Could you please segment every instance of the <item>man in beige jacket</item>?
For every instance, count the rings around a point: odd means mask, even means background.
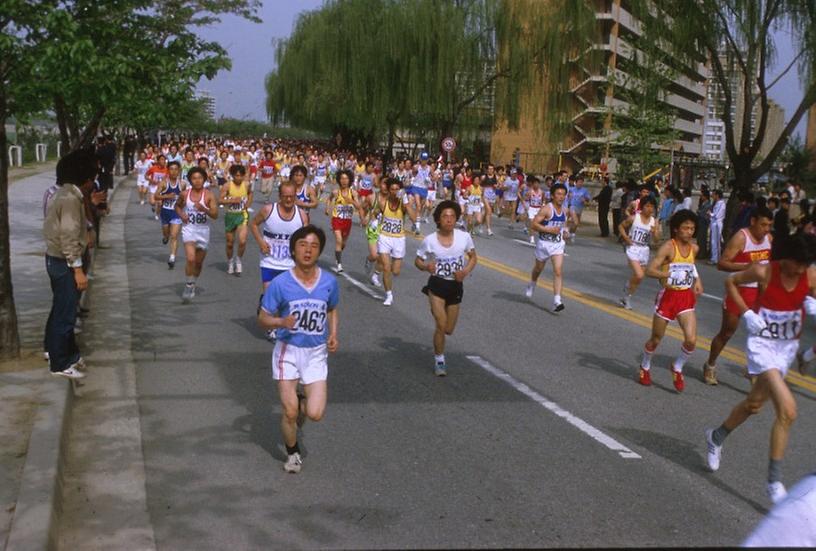
[[[79,150],[68,154],[59,160],[56,170],[58,190],[48,203],[43,230],[46,246],[46,266],[53,294],[52,306],[46,327],[45,345],[48,353],[52,375],[76,379],[83,377],[84,364],[74,337],[74,330],[80,293],[87,288],[87,277],[83,269],[83,253],[87,245],[89,224],[84,208],[84,194],[90,193],[98,168],[98,160],[91,150]]]

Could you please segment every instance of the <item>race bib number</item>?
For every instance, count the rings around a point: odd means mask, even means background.
[[[335,208],[337,208],[337,217],[341,219],[353,219],[353,205],[339,205]]]
[[[651,237],[651,231],[646,231],[641,228],[633,228],[631,233],[630,238],[635,244],[642,245],[647,245]]]
[[[468,201],[471,206],[480,206],[481,204],[481,197],[472,195],[468,197]]]
[[[555,234],[547,233],[542,233],[544,232],[539,233],[539,238],[542,240],[556,243],[560,243],[562,240],[562,234],[559,230],[559,233]]]
[[[438,257],[435,262],[436,268],[435,275],[444,278],[452,278],[456,272],[461,271],[464,267],[464,259],[461,255],[457,257]]]
[[[189,224],[194,225],[198,224],[199,225],[207,223],[207,214],[200,212],[193,212],[188,214]]]
[[[175,204],[177,199],[173,198],[175,199],[165,199],[162,204],[162,207],[166,209],[174,209]]]
[[[278,234],[270,235],[266,233],[264,235],[264,240],[269,247],[270,251],[268,256],[276,260],[286,260],[290,259],[289,237],[288,235]]]
[[[695,270],[693,264],[685,263],[671,263],[669,266],[669,272],[668,285],[673,288],[678,289],[688,289],[693,285],[695,277]]]
[[[232,212],[241,212],[243,211],[245,207],[246,199],[244,198],[243,197],[240,203],[233,203],[229,204],[229,208],[228,210]]]
[[[296,319],[295,325],[289,332],[310,335],[323,335],[325,331],[325,325],[327,314],[327,304],[323,301],[318,301],[310,299],[305,299],[290,302],[290,312]]]
[[[766,323],[766,328],[761,331],[759,335],[761,337],[774,340],[793,340],[798,338],[802,327],[802,314],[801,310],[793,311],[777,311],[760,308],[758,313]]]
[[[388,218],[384,218],[382,222],[381,228],[381,232],[386,233],[394,234],[398,234],[402,233],[402,229],[403,221],[398,219]]]

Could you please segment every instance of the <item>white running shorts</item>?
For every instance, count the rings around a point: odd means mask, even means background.
[[[275,380],[299,380],[302,384],[307,385],[319,381],[327,381],[328,369],[327,361],[328,355],[326,344],[315,347],[298,347],[284,342],[278,341],[275,346],[272,357],[272,375]]]
[[[377,250],[379,254],[386,254],[395,259],[400,259],[404,258],[406,249],[406,237],[393,237],[384,235],[380,235],[377,244]]]
[[[556,242],[546,241],[548,240],[537,239],[535,254],[535,258],[539,261],[545,261],[554,256],[563,255],[565,251],[565,244],[563,240]]]
[[[750,335],[747,340],[746,352],[748,373],[753,376],[758,375],[773,368],[779,370],[783,377],[787,374],[788,370],[794,361],[799,347],[799,339],[784,340],[780,339],[771,339],[754,335]]]
[[[205,225],[204,226],[192,225],[187,224],[182,226],[182,239],[183,243],[194,242],[197,249],[207,250],[210,239],[210,227]]]
[[[632,245],[627,247],[626,248],[626,255],[628,259],[639,263],[644,266],[648,264],[650,255],[650,250],[648,246],[638,245]]]

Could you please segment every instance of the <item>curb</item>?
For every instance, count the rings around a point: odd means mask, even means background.
[[[31,551],[52,550],[57,548],[59,517],[61,513],[63,474],[63,459],[70,429],[72,408],[75,392],[72,383],[49,377],[42,383],[41,397],[28,445],[14,514],[10,526],[5,551]],[[127,176],[119,176],[109,196],[110,203]],[[97,249],[93,248],[91,254],[91,266],[93,267]],[[84,304],[89,293],[85,292],[80,303]]]

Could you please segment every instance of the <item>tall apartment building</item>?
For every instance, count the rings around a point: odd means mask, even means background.
[[[724,119],[726,115],[723,111],[725,98],[724,93],[719,83],[713,78],[709,78],[706,84],[706,107],[705,130],[703,140],[703,156],[711,160],[725,162],[727,158],[725,146],[725,126]],[[769,100],[767,121],[763,139],[758,155],[761,159],[766,157],[782,133],[785,125],[785,113],[783,108],[773,100]],[[734,126],[735,143],[739,143],[742,133],[742,119],[746,109],[742,87],[743,78],[740,73],[736,73],[728,80],[733,100],[730,111],[727,115]],[[756,135],[760,112],[760,107],[757,100],[751,109],[750,120],[751,138]],[[721,61],[725,67],[725,56],[721,55]],[[758,87],[755,93],[758,99],[759,92]]]
[[[576,111],[570,130],[558,143],[546,144],[523,119],[519,129],[512,131],[503,126],[493,132],[491,147],[491,157],[494,162],[511,163],[515,151],[525,169],[536,171],[551,171],[560,166],[576,170],[599,163],[604,145],[615,138],[611,128],[609,114],[625,110],[628,106],[622,94],[622,82],[629,86],[636,85],[630,75],[632,66],[642,54],[633,46],[642,33],[641,23],[627,10],[628,0],[592,0],[596,20],[601,30],[599,42],[594,46],[604,56],[598,74],[590,74],[584,69],[576,78],[571,91]],[[673,128],[680,134],[675,143],[664,145],[668,149],[682,150],[685,155],[698,156],[703,153],[703,142],[707,69],[703,63],[694,63],[691,67],[678,63],[664,101],[675,109],[677,115]],[[534,109],[543,100],[533,92],[524,104]]]
[[[198,90],[196,93],[196,98],[202,101],[204,105],[205,110],[210,118],[215,119],[216,109],[216,101],[213,95],[209,91],[203,90]]]

